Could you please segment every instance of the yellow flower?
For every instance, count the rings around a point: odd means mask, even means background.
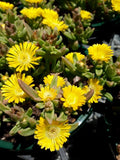
[[[40,92],[39,90],[38,93],[38,94],[41,99],[41,101],[45,101],[44,102],[51,100],[54,100],[55,99],[57,95],[57,91],[55,89],[51,88],[48,87],[50,86],[45,86],[47,87],[42,87]]]
[[[70,134],[69,132],[71,127],[70,126],[66,121],[64,122],[60,122],[53,120],[51,124],[48,123],[44,118],[40,117],[39,123],[36,126],[35,134],[34,138],[37,139],[38,139],[38,145],[40,145],[42,149],[45,148],[45,150],[50,149],[50,151],[52,151],[59,150],[67,140],[67,138],[68,138]]]
[[[43,80],[46,85],[50,85],[54,77],[54,75],[48,75],[48,76],[43,78],[45,79]],[[64,79],[62,77],[58,76],[57,77],[57,87],[62,87],[65,83]]]
[[[40,3],[44,0],[25,0],[26,2],[33,3]]]
[[[91,20],[93,18],[92,14],[88,11],[84,10],[81,10],[80,13],[82,19],[87,20]]]
[[[44,24],[48,26],[54,30],[55,28],[59,31],[64,31],[69,27],[63,22],[65,21],[59,21],[59,20],[52,17],[47,17],[49,18],[44,18],[42,22]]]
[[[61,90],[63,90],[63,97],[65,98],[61,98],[61,101],[64,101],[63,106],[66,107],[72,107],[74,111],[75,110],[76,110],[80,107],[85,104],[86,100],[86,99],[85,95],[84,97],[85,91],[83,90],[79,87],[72,85],[74,86],[70,85],[66,87],[65,87]]]
[[[16,71],[20,72],[24,71],[22,70],[28,71],[29,68],[34,68],[33,64],[34,65],[38,65],[40,63],[36,62],[42,58],[40,57],[35,57],[35,53],[38,48],[35,44],[28,42],[24,42],[22,45],[21,42],[18,46],[16,43],[16,45],[9,49],[7,56],[7,58],[6,58],[8,62],[10,68],[11,67],[16,68]]]
[[[41,16],[42,14],[43,9],[39,7],[40,8],[35,8],[32,7],[28,8],[24,8],[20,11],[21,13],[22,14],[30,19],[36,19],[36,18]]]
[[[113,55],[113,49],[112,51],[111,47],[106,44],[94,44],[94,45],[89,47],[88,49],[88,53],[91,57],[93,60],[103,61],[108,62]]]
[[[42,16],[43,16],[43,20],[42,23],[52,28],[53,30],[55,28],[59,31],[63,31],[67,29],[68,27],[65,23],[64,25],[64,21],[59,21],[58,18],[59,20],[59,16],[57,12],[51,9],[43,9]]]
[[[27,96],[24,92],[20,87],[18,83],[18,79],[20,79],[28,85],[32,87],[33,86],[35,85],[31,84],[33,82],[33,78],[30,76],[26,76],[25,78],[25,74],[22,74],[22,75],[19,73],[17,74],[10,75],[12,76],[6,81],[5,80],[5,84],[2,86],[1,90],[3,91],[1,91],[3,96],[4,96],[7,101],[8,99],[9,104],[10,102],[14,102],[17,103],[25,101],[25,99]]]
[[[47,8],[43,9],[43,10],[42,14],[43,18],[52,19],[58,19],[59,17],[58,13],[55,11],[51,9],[45,9]]]
[[[88,86],[85,86],[84,90],[86,91],[84,92],[89,92],[92,88],[94,91],[93,95],[88,101],[88,103],[98,103],[98,101],[101,97],[102,94],[101,93],[102,89],[103,91],[103,86],[98,83],[100,83],[99,80],[95,79],[89,79],[88,84]]]
[[[0,8],[3,10],[13,9],[14,5],[9,3],[0,1]]]
[[[120,1],[118,0],[111,0],[113,10],[120,12]]]
[[[86,57],[82,54],[78,52],[70,52],[72,53],[68,53],[65,57],[72,63],[74,63],[73,56],[75,54],[78,60],[79,61],[80,61]]]

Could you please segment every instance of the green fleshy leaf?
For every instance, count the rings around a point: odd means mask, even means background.
[[[30,136],[34,134],[35,129],[31,129],[29,126],[28,128],[22,129],[21,129],[17,132],[22,136]]]
[[[68,38],[72,40],[76,40],[76,39],[75,35],[71,32],[64,31],[66,32],[62,33]]]
[[[120,82],[120,76],[114,76],[116,77],[112,77],[112,81],[116,82]]]
[[[33,34],[33,32],[29,25],[27,23],[23,22],[24,25],[26,29],[26,33],[27,32],[30,39],[31,39],[31,38]]]
[[[116,76],[116,69],[114,65],[108,65],[106,68],[106,75],[109,79],[113,79],[111,78]]]
[[[53,119],[54,119],[55,114],[54,116],[54,110],[51,111],[47,112],[45,112],[45,117],[47,120],[49,124],[51,124]]]
[[[75,71],[76,69],[76,68],[67,58],[63,57],[62,58],[62,59],[65,64],[70,70]]]
[[[109,87],[114,87],[115,84],[114,81],[106,81],[106,85]]]
[[[45,104],[41,102],[40,102],[36,104],[36,108],[41,109],[45,108]]]
[[[90,72],[85,72],[87,73],[84,73],[81,75],[89,79],[92,78],[94,78],[94,74]]]
[[[33,88],[29,86],[20,79],[18,79],[18,82],[22,90],[29,96],[34,100],[36,101],[40,101],[40,98],[37,93]]]
[[[11,129],[9,133],[11,134],[9,135],[14,135],[21,129],[20,122],[18,121],[15,126]]]
[[[75,65],[77,61],[78,61],[77,56],[74,52],[73,57],[73,61]]]
[[[107,91],[104,95],[109,101],[113,101],[113,96],[108,92]]]
[[[50,88],[55,87],[57,86],[57,82],[58,78],[57,75],[54,75],[52,81],[50,85]]]
[[[31,116],[33,112],[32,108],[28,108],[27,112],[25,114],[30,117]]]
[[[76,128],[77,130],[77,128],[79,125],[79,123],[74,123],[69,125],[71,126],[70,132],[74,131]]]
[[[58,40],[59,41],[56,41],[55,45],[59,45],[62,41],[63,39],[61,35]]]
[[[30,128],[34,129],[36,125],[37,121],[33,118],[29,118],[29,120],[28,120]]]
[[[63,122],[61,121],[66,121],[67,119],[67,115],[63,112],[62,111],[57,119],[55,120],[59,121]]]
[[[96,69],[95,72],[97,76],[101,76],[103,72],[103,70],[101,69]]]
[[[0,111],[6,112],[4,111],[10,111],[11,110],[10,107],[6,106],[1,102],[0,103]]]

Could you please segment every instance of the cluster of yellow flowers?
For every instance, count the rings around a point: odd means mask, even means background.
[[[40,57],[35,57],[35,53],[38,48],[33,44],[29,42],[25,42],[22,44],[16,45],[9,49],[9,51],[6,58],[8,62],[9,66],[15,68],[17,72],[21,72],[16,74],[11,75],[2,87],[1,89],[3,95],[8,102],[13,102],[17,103],[25,101],[25,100],[28,95],[23,91],[19,85],[18,80],[19,79],[20,79],[28,85],[32,87],[34,86],[32,76],[25,76],[25,73],[21,74],[22,71],[28,71],[29,69],[34,67],[34,65],[39,65],[38,61],[42,58]],[[45,76],[43,82],[44,80],[45,87],[41,87],[40,91],[38,91],[38,95],[43,103],[45,104],[48,102],[53,101],[59,99],[59,93],[61,87],[62,89],[62,96],[60,99],[61,102],[63,107],[68,108],[72,108],[73,111],[77,111],[81,106],[85,105],[86,101],[86,93],[88,93],[91,89],[94,91],[92,96],[88,101],[88,103],[98,103],[98,99],[100,99],[102,95],[101,91],[103,90],[103,86],[100,83],[98,79],[89,79],[87,83],[89,84],[83,87],[83,88],[72,85],[65,86],[65,81],[62,77],[58,76],[57,77],[57,82],[56,86],[50,87],[54,77],[53,75],[48,75],[46,78]],[[45,147],[45,149],[50,149],[51,151],[58,150],[63,144],[68,139],[66,139],[70,134],[69,132],[70,128],[69,124],[67,122],[63,122],[61,123],[54,120],[53,119],[52,124],[49,124],[46,119],[45,119],[41,117],[35,131],[35,138],[39,139],[38,143],[42,148]],[[109,46],[105,44],[101,45],[99,43],[88,48],[89,54],[93,58],[91,59],[100,61],[99,60],[108,62],[110,58],[112,55],[112,51]],[[76,52],[73,55],[72,51],[71,53],[66,54],[66,58],[72,63],[73,63],[73,56],[76,55],[79,62],[81,63],[81,60],[85,58],[85,56],[80,53]],[[63,138],[61,140],[61,137],[65,137]]]
[[[3,2],[1,0],[0,4],[0,8],[3,10],[13,9],[14,5],[9,3]]]
[[[8,101],[8,103],[19,104],[25,102],[27,98],[31,95],[35,93],[37,98],[38,105],[42,105],[38,108],[42,110],[39,120],[37,119],[36,127],[34,133],[39,145],[43,148],[48,149],[51,151],[59,150],[67,140],[68,137],[70,136],[71,124],[69,124],[68,116],[78,111],[85,105],[90,105],[93,103],[97,103],[102,96],[102,94],[104,87],[100,79],[100,74],[95,73],[95,71],[98,72],[98,70],[102,72],[103,67],[108,65],[113,55],[113,51],[109,45],[105,44],[94,44],[88,48],[88,57],[78,51],[71,51],[65,54],[61,54],[60,59],[62,62],[59,66],[61,70],[57,73],[44,73],[47,75],[42,77],[42,82],[36,86],[34,79],[31,72],[32,69],[36,69],[36,66],[40,67],[42,65],[47,68],[44,64],[45,56],[38,54],[41,48],[42,40],[37,43],[32,39],[32,40],[14,44],[9,49],[5,57],[9,67],[13,70],[12,74],[8,78],[4,78],[4,83],[1,88],[1,92],[4,99]],[[42,25],[41,30],[44,25],[49,27],[53,30],[61,31],[62,32],[70,28],[61,19],[56,11],[48,8],[34,7],[29,8],[23,8],[20,12],[24,18],[32,20],[40,19]],[[81,72],[79,74],[81,79],[84,78],[84,83],[82,82],[77,85],[73,83],[69,76],[64,76],[64,72],[61,68],[63,67],[65,71],[70,71],[70,75],[72,78],[72,72],[75,77],[78,70]],[[93,15],[89,12],[81,9],[80,11],[80,15],[83,21],[93,19]],[[4,2],[0,2],[0,7],[3,11],[8,9],[13,10],[14,5]],[[120,2],[117,0],[112,0],[112,5],[114,10],[119,11],[119,6]],[[43,3],[43,0],[24,0],[28,3],[38,4]],[[50,52],[49,47],[45,43],[44,48]],[[58,42],[54,49],[55,51],[59,46]],[[53,60],[56,55],[52,51],[51,58],[53,54]],[[53,37],[53,43],[55,42],[55,38],[53,34],[50,35]],[[32,36],[35,36],[36,31],[35,29]],[[61,120],[62,114],[64,115],[64,119]],[[87,63],[87,62],[91,63],[90,68]],[[99,70],[93,67],[101,67]],[[59,34],[56,38],[61,38]],[[21,86],[21,82],[25,88],[25,89]],[[39,81],[40,76],[36,79]],[[48,39],[49,34],[46,34]],[[92,72],[90,69],[92,65]],[[65,65],[67,66],[65,69]],[[50,43],[52,44],[51,40]],[[79,82],[80,80],[76,81]],[[50,116],[47,115],[50,114]]]
[[[59,16],[57,12],[53,10],[49,9],[43,9],[39,7],[40,8],[36,8],[30,7],[32,8],[25,8],[21,10],[21,13],[25,16],[31,19],[34,19],[41,16],[43,17],[42,23],[52,28],[52,29],[57,28],[58,31],[63,31],[67,29],[68,27],[65,23],[64,25],[64,21],[60,21],[59,18]]]

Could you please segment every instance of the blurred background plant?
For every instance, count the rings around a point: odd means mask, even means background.
[[[56,5],[58,3],[60,7],[61,10],[64,11],[68,12],[75,9],[75,8],[80,7],[81,7],[82,10],[86,10],[90,12],[94,15],[94,19],[93,22],[96,23],[103,21],[109,20],[113,18],[117,15],[118,15],[117,12],[116,13],[112,7],[112,3],[111,0],[92,0],[94,1],[88,0],[77,0],[67,1],[59,0],[61,1],[56,1]]]

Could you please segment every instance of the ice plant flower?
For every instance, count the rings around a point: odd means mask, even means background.
[[[7,2],[4,2],[0,1],[0,9],[4,10],[13,9],[14,5]]]
[[[43,78],[45,79],[43,80],[45,84],[46,85],[50,85],[54,77],[54,75],[46,75],[48,76]],[[65,81],[62,77],[58,76],[57,77],[57,87],[62,87],[65,83]]]
[[[80,13],[82,19],[85,20],[91,20],[93,18],[92,14],[88,11],[84,10],[81,10]]]
[[[120,12],[120,1],[118,0],[111,0],[113,10],[116,11]]]
[[[24,8],[20,11],[21,13],[22,14],[30,19],[36,19],[36,18],[41,16],[42,14],[42,8],[38,7],[40,8],[35,8],[32,7],[28,8]],[[32,14],[31,15],[31,13],[32,13]]]
[[[59,16],[57,12],[53,10],[49,9],[43,9],[42,16],[43,16],[43,20],[42,23],[48,26],[53,29],[55,29],[55,28],[59,31],[63,31],[67,29],[69,27],[63,22],[65,21],[59,21]]]
[[[40,63],[36,62],[41,59],[41,57],[37,57],[35,56],[36,52],[36,51],[38,48],[36,45],[30,42],[24,42],[23,44],[21,43],[18,45],[17,43],[15,46],[11,46],[13,47],[9,49],[7,56],[7,58],[6,58],[8,62],[10,68],[11,67],[16,68],[16,71],[20,72],[24,71],[22,70],[28,71],[29,68],[34,68],[33,64],[34,65],[38,65]]]
[[[42,23],[48,26],[54,30],[55,28],[59,31],[65,31],[68,27],[69,26],[65,24],[64,21],[59,21],[58,19],[54,19],[50,17],[51,18],[47,18],[43,19]]]
[[[106,44],[94,44],[88,48],[88,54],[90,55],[93,60],[99,61],[103,61],[108,62],[111,58],[113,55],[113,51],[110,46],[109,46]]]
[[[38,90],[38,94],[41,99],[41,101],[45,101],[44,102],[48,101],[52,100],[51,101],[55,99],[57,95],[57,91],[55,89],[51,88],[48,86],[44,87],[43,86],[39,92]]]
[[[44,0],[25,0],[26,2],[33,3],[40,3]]]
[[[43,10],[42,14],[43,18],[54,19],[58,19],[59,17],[58,13],[55,11],[51,9],[46,8],[44,9]]]
[[[89,79],[88,82],[88,86],[85,86],[84,90],[85,88],[86,92],[88,92],[92,89],[94,91],[93,95],[88,101],[88,103],[98,103],[98,101],[101,97],[102,95],[101,91],[103,90],[103,86],[101,85],[100,84],[99,80],[97,79]]]
[[[69,132],[71,127],[70,126],[66,121],[62,122],[60,122],[53,120],[51,124],[49,124],[47,120],[41,117],[40,118],[40,119],[37,125],[36,126],[35,135],[35,139],[38,139],[38,145],[40,145],[42,149],[45,148],[45,150],[50,149],[50,151],[52,151],[59,150],[67,140],[67,138],[68,138],[70,134]]]
[[[74,63],[74,60],[73,55],[75,54],[77,58],[78,61],[80,61],[86,57],[82,54],[78,52],[71,52],[69,53],[65,56],[71,63]]]
[[[74,85],[69,85],[69,86],[62,88],[63,92],[63,98],[62,96],[61,101],[65,102],[63,104],[64,107],[70,107],[74,110],[76,110],[80,107],[84,105],[86,102],[86,97],[84,96],[85,92],[85,91],[81,89],[81,88]]]
[[[2,86],[1,90],[2,94],[5,98],[6,101],[7,99],[9,103],[13,102],[17,103],[25,101],[25,99],[27,96],[24,92],[20,87],[18,83],[18,79],[20,79],[28,85],[32,87],[33,86],[35,85],[31,83],[33,83],[33,78],[30,76],[25,76],[25,74],[21,74],[20,73],[16,74],[11,75],[11,76],[6,82],[5,80],[5,84]]]

